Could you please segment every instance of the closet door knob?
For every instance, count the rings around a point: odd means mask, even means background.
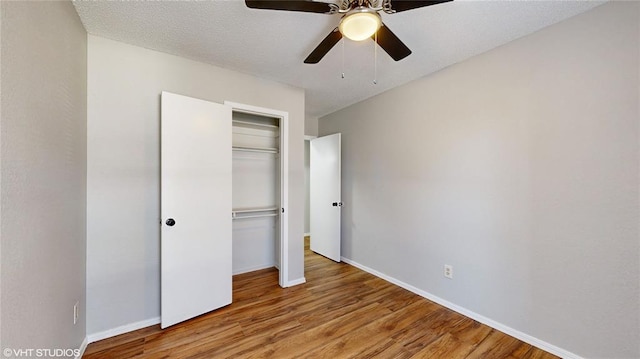
[[[175,224],[175,220],[171,218],[169,218],[169,220],[168,218],[166,222],[165,222],[167,226],[174,226]]]
[[[333,201],[332,206],[337,207],[338,206],[338,202],[334,202]]]

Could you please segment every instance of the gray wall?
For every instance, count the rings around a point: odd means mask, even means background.
[[[1,348],[27,349],[32,348],[79,348],[85,336],[86,188],[86,33],[71,2],[4,2],[0,4],[1,20],[1,75],[0,148],[1,268]],[[80,305],[80,317],[78,324],[73,325],[73,306],[77,301]]]
[[[303,279],[303,241],[304,171],[303,162],[304,94],[303,90],[194,61],[121,43],[90,35],[88,55],[88,129],[87,280],[88,334],[95,334],[121,326],[157,318],[160,314],[160,295],[159,157],[160,94],[162,90],[221,103],[226,100],[289,112],[289,281]]]
[[[343,187],[342,250],[345,257],[519,331],[579,355],[592,358],[640,358],[639,143],[639,3],[613,2],[451,67],[320,119],[320,134],[343,133]],[[443,278],[443,264],[454,265],[454,280]]]

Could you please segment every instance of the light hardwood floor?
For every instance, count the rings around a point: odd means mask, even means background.
[[[334,358],[557,358],[552,355],[443,307],[349,265],[334,262],[311,252],[307,245],[305,249],[305,284],[285,289],[278,287],[278,273],[274,268],[235,276],[233,282],[233,304],[213,312],[163,330],[157,325],[90,344],[83,358]]]

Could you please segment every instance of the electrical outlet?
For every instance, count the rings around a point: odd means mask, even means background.
[[[446,265],[445,263],[444,268],[444,275],[446,278],[453,279],[453,266],[451,265]]]
[[[73,311],[73,321],[74,325],[78,323],[77,322],[79,317],[79,302],[77,302],[74,304]]]

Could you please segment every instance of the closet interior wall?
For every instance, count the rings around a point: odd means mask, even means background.
[[[279,242],[280,202],[280,136],[279,119],[259,116],[234,111],[233,116],[232,136],[233,154],[232,164],[233,210],[233,273],[238,274],[271,267],[279,267]]]

